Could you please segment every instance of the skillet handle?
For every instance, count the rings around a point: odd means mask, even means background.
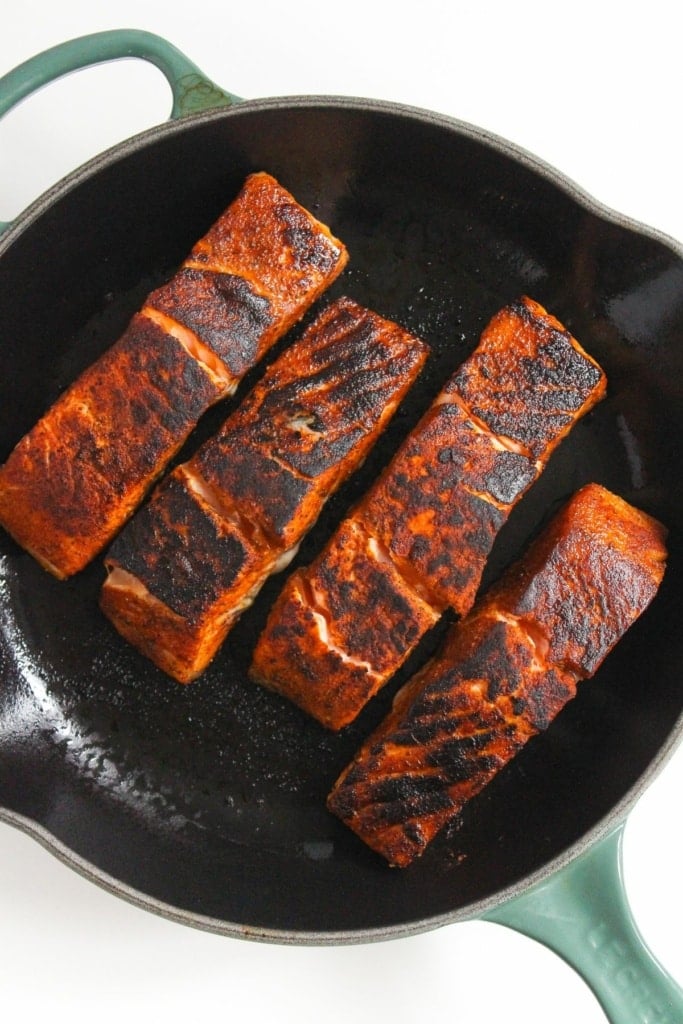
[[[622,841],[624,824],[595,846],[544,882],[486,914],[483,919],[505,925],[541,942],[557,953],[578,971],[597,997],[611,1024],[680,1024],[683,1020],[683,991],[652,955],[635,925],[625,894],[622,865]]]
[[[135,29],[121,29],[105,31],[83,36],[57,45],[31,58],[0,78],[0,118],[25,98],[45,85],[73,71],[117,59],[135,57],[149,61],[159,68],[168,80],[173,96],[171,119],[213,108],[231,105],[240,98],[220,88],[203,74],[200,69],[171,44],[155,34]],[[0,233],[11,225],[0,222]]]

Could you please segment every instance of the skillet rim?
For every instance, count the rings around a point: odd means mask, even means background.
[[[189,114],[149,128],[107,148],[63,177],[20,212],[0,238],[0,256],[4,253],[11,243],[25,228],[34,223],[50,205],[108,164],[164,137],[182,132],[188,127],[263,110],[309,108],[350,109],[370,113],[394,114],[400,117],[447,129],[481,143],[535,172],[557,187],[586,210],[607,221],[665,245],[683,261],[683,242],[664,232],[627,215],[600,201],[571,178],[531,151],[491,131],[444,113],[393,101],[341,95],[312,94],[245,99],[241,99],[235,103],[194,114]]]
[[[151,896],[120,881],[76,853],[41,824],[23,815],[0,806],[0,821],[16,828],[37,842],[47,851],[86,880],[130,904],[172,922],[226,937],[279,945],[326,946],[362,944],[405,938],[459,922],[481,919],[490,911],[531,890],[559,872],[610,835],[627,821],[628,813],[675,752],[683,735],[683,711],[664,744],[643,773],[612,810],[564,851],[534,872],[499,890],[493,895],[449,912],[391,926],[322,931],[267,928],[245,925],[185,910]]]
[[[486,898],[442,914],[390,926],[324,931],[252,927],[180,909],[123,883],[79,855],[41,823],[0,805],[0,821],[19,829],[83,877],[129,903],[174,922],[229,937],[281,944],[318,945],[358,944],[406,937],[457,922],[480,918],[495,907],[531,889],[566,866],[622,825],[632,807],[673,755],[683,737],[683,710],[642,774],[610,811],[562,852],[531,873]],[[57,201],[108,166],[157,141],[198,125],[264,111],[301,109],[354,110],[362,113],[393,115],[407,122],[414,122],[451,131],[483,145],[540,176],[582,208],[602,220],[664,246],[683,263],[683,244],[659,229],[647,225],[599,201],[561,171],[523,147],[495,133],[446,114],[398,102],[359,97],[321,94],[258,98],[183,116],[145,130],[109,147],[63,177],[23,210],[0,237],[0,259],[16,239]]]

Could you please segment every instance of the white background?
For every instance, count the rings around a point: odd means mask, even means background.
[[[264,0],[257,3],[123,0],[107,5],[92,0],[25,0],[4,11],[0,47],[0,74],[49,45],[102,28],[139,27],[160,33],[178,46],[220,85],[244,97],[324,92],[392,99],[447,113],[502,135],[545,159],[608,205],[683,241],[683,207],[680,196],[680,40],[671,3],[498,3],[423,2],[406,8],[346,0],[346,4]],[[265,946],[218,937],[173,924],[120,901],[73,873],[22,833],[0,825],[0,1018],[8,1020],[164,1021],[171,1024],[202,1018],[369,1024],[447,1019],[455,1023],[505,1020],[511,1024],[604,1024],[605,1016],[582,981],[558,958],[533,942],[497,926],[471,921],[417,937],[370,946],[315,949]],[[0,219],[9,219],[57,178],[103,148],[166,118],[170,92],[159,72],[140,62],[124,62],[67,78],[22,105],[0,124]],[[634,913],[654,952],[683,982],[683,946],[677,931],[683,908],[678,827],[683,786],[683,750],[679,750],[631,814],[625,838],[625,874]]]

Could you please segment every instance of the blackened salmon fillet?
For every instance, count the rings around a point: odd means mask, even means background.
[[[665,528],[657,521],[597,484],[589,484],[575,494],[520,560],[483,597],[468,616],[453,627],[438,655],[398,692],[391,712],[341,775],[328,798],[328,808],[393,865],[405,867],[423,852],[429,842],[517,753],[529,739],[547,727],[576,692],[577,684],[595,673],[613,647],[654,598],[666,568]]]
[[[258,172],[248,178],[236,199],[195,247],[171,280],[151,293],[120,339],[75,381],[18,444],[0,470],[0,524],[49,571],[62,579],[82,569],[114,536],[173,457],[208,407],[234,391],[240,379],[304,313],[341,271],[349,258],[345,247],[270,175]]]
[[[345,297],[330,305],[274,363],[217,434],[167,477],[116,539],[105,559],[109,574],[101,593],[101,607],[122,635],[172,677],[188,683],[206,668],[239,615],[252,601],[268,575],[283,568],[295,554],[299,542],[317,518],[325,502],[363,460],[419,372],[427,356],[427,347],[403,328]]]
[[[500,310],[484,331],[477,349],[456,371],[378,479],[310,566],[296,570],[284,585],[255,649],[250,673],[254,680],[289,698],[329,728],[339,729],[351,722],[369,700],[400,667],[447,606],[464,616],[473,604],[493,542],[512,509],[541,473],[553,451],[573,426],[605,393],[605,374],[566,329],[539,304],[526,297]]]

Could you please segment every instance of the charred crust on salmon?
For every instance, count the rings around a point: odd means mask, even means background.
[[[226,274],[183,267],[168,283],[151,293],[147,300],[147,305],[171,317],[189,329],[222,360],[235,378],[241,378],[257,360],[264,333],[275,321],[271,303],[265,295],[259,294],[251,283],[235,274]]]
[[[328,799],[328,808],[392,865],[405,867],[421,854],[436,834],[464,808],[535,734],[548,727],[576,692],[578,682],[592,676],[614,645],[653,600],[666,567],[665,529],[660,523],[598,485],[590,484],[575,494],[524,555],[451,630],[437,655],[397,694],[392,710],[337,780]],[[614,567],[616,590],[604,589],[606,565]],[[588,563],[585,558],[588,536],[596,557]],[[582,623],[578,637],[565,623]]]
[[[223,594],[226,588],[236,589],[244,575],[252,570],[258,554],[242,530],[222,516],[191,487],[182,471],[174,471],[157,489],[152,500],[143,507],[109,549],[108,562],[122,567],[141,582],[151,594],[177,614],[193,622],[199,621],[208,606]],[[201,590],[196,586],[198,577],[205,581]]]
[[[232,502],[247,515],[253,515],[256,509],[261,527],[276,543],[286,546],[294,543],[302,507],[307,499],[315,500],[316,486],[314,480],[294,473],[287,467],[264,451],[260,451],[249,435],[235,429],[216,438],[216,444],[201,448],[194,460],[196,471],[207,483],[228,493]]]
[[[557,320],[526,296],[497,313],[482,334],[479,346],[447,383],[386,468],[308,569],[302,570],[295,583],[286,583],[254,651],[251,673],[255,680],[284,694],[331,729],[347,726],[383,684],[399,669],[422,636],[448,606],[462,616],[472,607],[490,551],[512,508],[538,477],[554,449],[573,423],[605,394],[604,373]],[[398,578],[403,602],[425,605],[402,633],[386,622],[381,629],[396,639],[390,656],[379,654],[365,634],[364,623],[390,619]],[[354,531],[373,539],[376,564],[358,559],[339,574],[340,550]],[[319,599],[334,609],[334,628],[311,627],[305,601],[306,581],[315,579]],[[327,642],[333,649],[334,669],[323,668],[323,651]],[[364,587],[361,575],[385,578],[385,586]],[[278,627],[278,619],[285,616],[291,628],[288,639]],[[304,630],[292,628],[297,614],[308,622]]]
[[[283,352],[215,436],[153,493],[150,501],[120,534],[105,560],[110,573],[102,591],[101,607],[121,633],[166,672],[183,683],[192,680],[206,668],[239,615],[253,600],[268,576],[286,566],[328,498],[359,464],[388,421],[425,362],[427,346],[400,327],[344,297],[323,311],[296,342]],[[348,344],[348,335],[361,329],[366,342],[358,348]],[[368,375],[372,376],[373,388],[367,388]],[[362,403],[354,398],[364,390]]]
[[[171,460],[208,407],[234,390],[242,376],[304,313],[341,271],[349,258],[344,246],[269,174],[251,174],[235,200],[197,244],[172,279],[151,293],[121,339],[77,380],[16,447],[0,470],[0,524],[46,568],[60,578],[75,574],[109,543]]]
[[[604,376],[600,368],[560,323],[537,303],[526,296],[508,306],[493,318],[484,333],[480,347],[452,379],[452,389],[458,393],[471,411],[495,434],[518,442],[534,457],[541,456],[550,438],[559,439],[571,426],[577,413],[583,408],[587,400],[593,401],[597,389],[604,391]]]

